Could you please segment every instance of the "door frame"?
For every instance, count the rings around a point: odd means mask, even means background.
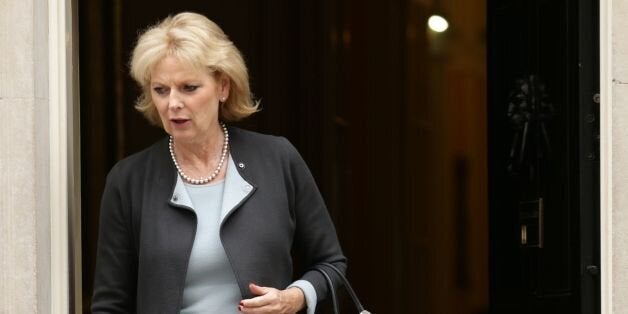
[[[80,179],[80,154],[78,62],[77,7],[77,0],[48,0],[48,30],[49,34],[48,47],[49,147],[50,255],[50,291],[40,291],[50,296],[50,313],[82,313],[81,286],[81,240]]]
[[[612,219],[613,215],[612,174],[612,107],[613,101],[612,94],[613,74],[612,50],[613,0],[600,0],[599,4],[600,12],[600,42],[600,159],[600,246],[601,314],[612,314],[613,306],[613,240]]]

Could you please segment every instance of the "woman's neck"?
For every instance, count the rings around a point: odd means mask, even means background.
[[[190,171],[190,175],[199,176],[206,176],[208,171],[213,171],[220,160],[225,139],[225,135],[220,125],[218,123],[206,136],[190,141],[180,141],[174,140],[174,148],[177,160],[186,173]]]

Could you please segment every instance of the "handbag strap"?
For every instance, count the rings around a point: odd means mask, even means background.
[[[327,285],[331,295],[334,312],[335,314],[339,314],[339,310],[336,293],[334,288],[333,283],[330,277],[325,270],[322,269],[318,267],[314,267],[313,270],[317,271],[323,275],[325,277]]]
[[[324,266],[332,270],[337,273],[341,280],[344,286],[357,309],[359,314],[370,314],[370,312],[364,309],[352,287],[347,279],[341,271],[337,267],[330,263],[324,262],[320,262],[315,269],[322,273],[327,281],[330,288],[333,304],[334,302],[334,309],[336,314],[339,313],[337,305],[336,297],[332,282],[330,277],[326,272],[321,266]]]

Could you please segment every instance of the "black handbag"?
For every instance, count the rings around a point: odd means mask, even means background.
[[[326,281],[331,295],[334,312],[335,314],[339,314],[339,308],[337,300],[336,292],[331,279],[328,272],[329,269],[337,273],[354,304],[357,309],[359,314],[372,314],[363,307],[354,291],[349,282],[340,270],[335,266],[329,263],[322,262],[316,265],[313,270],[317,271],[322,274]]]

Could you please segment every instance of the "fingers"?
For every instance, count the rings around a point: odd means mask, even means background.
[[[261,296],[266,294],[275,288],[272,288],[259,286],[253,283],[250,283],[249,286],[250,291],[255,295]]]
[[[251,314],[264,313],[283,313],[279,290],[272,288],[259,286],[251,283],[248,287],[253,294],[258,296],[250,299],[246,299],[241,301],[238,308],[241,313]]]
[[[266,306],[278,300],[278,290],[273,288],[259,286],[250,282],[249,287],[252,294],[256,295],[258,296],[250,299],[241,300],[240,305],[246,308],[256,308]]]
[[[242,300],[240,303],[241,306],[249,308],[256,308],[266,306],[272,304],[273,299],[271,296],[265,295],[264,296],[260,296],[249,299]]]

